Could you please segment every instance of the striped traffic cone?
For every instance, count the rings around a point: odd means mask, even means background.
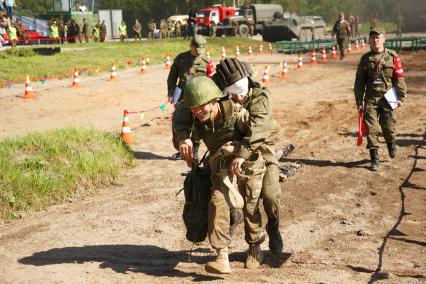
[[[213,60],[210,60],[207,66],[207,71],[206,73],[207,77],[212,78],[212,77],[215,72],[215,66]]]
[[[166,69],[170,69],[172,64],[171,63],[171,59],[169,55],[167,55],[166,58],[165,67]]]
[[[312,52],[311,58],[311,62],[310,60],[309,64],[317,64],[316,57],[316,53],[314,49]]]
[[[272,43],[269,43],[269,53],[272,55],[273,52]]]
[[[287,61],[286,59],[282,65],[283,65],[281,76],[283,78],[285,78],[290,77],[287,65]]]
[[[266,84],[267,83],[269,82],[269,67],[267,66],[265,66],[263,77],[262,82]]]
[[[363,47],[365,46],[364,39],[361,39],[361,48],[365,48]]]
[[[226,57],[226,52],[225,47],[222,47],[221,56],[221,60],[224,60]]]
[[[25,91],[23,96],[21,97],[24,99],[34,99],[36,97],[34,93],[32,91],[31,82],[29,77],[27,74],[25,84]]]
[[[145,74],[147,71],[147,67],[145,58],[143,58],[141,64],[141,68],[139,72],[141,74]]]
[[[259,46],[259,54],[263,54],[263,46],[261,43]]]
[[[358,50],[359,49],[359,45],[358,38],[355,42],[355,50]]]
[[[327,61],[326,51],[325,48],[322,48],[322,50],[321,54],[322,54],[321,58],[321,62],[326,63]]]
[[[296,68],[298,71],[302,71],[303,69],[303,60],[301,54],[299,54],[298,59],[297,67]]]
[[[71,87],[75,89],[80,88],[80,83],[78,70],[76,67],[74,71],[72,86]]]
[[[131,134],[131,129],[129,125],[128,111],[126,110],[124,110],[122,127],[121,138],[125,144],[133,144],[134,142],[133,138]]]
[[[235,55],[237,59],[240,55],[240,53],[239,46],[236,46],[236,52]]]
[[[351,44],[349,41],[348,44],[347,54],[351,54],[352,53]]]
[[[251,56],[253,55],[252,48],[250,45],[248,48],[248,55]]]
[[[111,69],[111,71],[110,80],[114,80],[117,79],[117,74],[115,65],[113,62]]]
[[[335,46],[333,46],[332,49],[331,58],[337,58],[337,55]]]

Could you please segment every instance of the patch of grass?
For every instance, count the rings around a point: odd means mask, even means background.
[[[71,128],[30,134],[25,137],[0,141],[0,218],[19,218],[19,212],[30,212],[42,209],[49,205],[61,202],[64,198],[84,194],[93,189],[96,185],[107,184],[117,178],[120,169],[133,164],[132,152],[116,136],[95,130],[87,130]]]
[[[149,64],[155,64],[164,63],[164,58],[160,57],[166,54],[172,54],[176,55],[189,49],[190,40],[182,40],[182,38],[162,40],[158,39],[139,42],[130,41],[126,42],[114,42],[79,44],[70,44],[62,45],[63,51],[58,54],[50,56],[45,56],[37,55],[29,57],[5,56],[0,65],[0,86],[6,82],[24,78],[28,74],[30,77],[39,79],[51,77],[58,78],[69,77],[74,68],[92,68],[103,67],[102,71],[109,70],[106,65],[116,62],[124,62],[116,67],[123,68],[127,67],[126,61],[133,60],[132,66],[136,66],[140,57],[152,57]],[[207,44],[206,48],[211,51],[212,57],[218,58],[220,55],[220,50],[222,46],[234,49],[235,45],[251,45],[256,50],[260,43],[259,41],[237,37],[228,37],[224,38],[219,38],[207,39]],[[31,48],[23,47],[16,50],[31,50]],[[264,42],[264,50],[266,51],[268,45]],[[241,52],[245,51],[242,47]]]

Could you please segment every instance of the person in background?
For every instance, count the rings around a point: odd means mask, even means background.
[[[137,40],[141,40],[141,31],[142,27],[138,19],[136,19],[133,28],[135,41]]]
[[[83,18],[82,34],[85,39],[86,43],[90,42],[89,41],[89,26],[87,22],[86,18]]]
[[[99,27],[100,33],[100,42],[104,42],[106,37],[107,30],[105,22],[105,20],[102,20],[102,21]]]
[[[127,26],[124,21],[122,21],[119,27],[119,31],[120,41],[123,42],[124,42],[124,40],[127,36]]]
[[[332,37],[336,36],[336,38],[340,51],[340,60],[343,60],[345,56],[345,49],[346,49],[349,38],[351,32],[349,23],[345,20],[344,13],[340,12],[342,13],[339,13],[339,18],[335,23],[333,27]]]

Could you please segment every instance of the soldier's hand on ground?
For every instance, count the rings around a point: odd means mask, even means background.
[[[184,140],[179,142],[179,151],[184,159],[188,162],[189,161],[193,159],[193,144],[191,140],[192,139],[186,139]]]
[[[357,106],[357,108],[358,112],[363,110],[363,106],[361,105],[359,106]]]
[[[168,102],[171,104],[175,103],[174,102],[173,96],[168,96]]]
[[[399,100],[397,102],[398,107],[401,107],[403,104],[403,102]]]
[[[236,158],[232,161],[231,166],[231,170],[234,175],[239,175],[237,174],[242,173],[242,169],[241,166],[245,161],[245,159],[243,158]]]

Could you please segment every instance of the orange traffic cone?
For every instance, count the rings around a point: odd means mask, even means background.
[[[117,74],[115,65],[113,62],[111,69],[111,71],[110,80],[114,80],[117,79]]]
[[[359,45],[358,38],[355,42],[355,50],[358,50],[359,49]]]
[[[224,60],[226,57],[226,52],[225,47],[222,47],[221,55],[221,59]]]
[[[240,55],[240,53],[239,46],[236,46],[236,54],[235,55],[237,59]]]
[[[273,52],[272,43],[269,43],[269,53],[272,54]]]
[[[207,66],[207,71],[206,73],[207,77],[212,78],[212,77],[215,72],[215,66],[213,60],[210,60]]]
[[[268,83],[269,81],[269,67],[267,66],[265,66],[263,77],[262,82],[264,83]]]
[[[337,55],[336,50],[334,45],[332,48],[331,58],[337,58]]]
[[[80,88],[80,84],[79,75],[77,68],[75,68],[74,72],[72,85],[71,87],[75,89]]]
[[[170,69],[172,64],[171,63],[171,59],[169,55],[167,55],[166,58],[165,67],[166,69]]]
[[[301,54],[299,54],[298,59],[297,67],[296,68],[298,71],[302,71],[303,69],[303,60]]]
[[[124,110],[122,127],[121,138],[125,144],[133,144],[134,142],[133,138],[131,134],[131,129],[129,125],[128,111],[126,110]]]
[[[365,48],[363,47],[365,46],[364,39],[361,39],[361,48]]]
[[[320,53],[322,53],[321,62],[326,63],[327,61],[326,51],[325,48],[322,48],[322,52]]]
[[[259,54],[263,54],[263,46],[261,43],[259,46]]]
[[[351,44],[349,41],[348,44],[347,54],[351,54],[352,53]]]
[[[250,45],[248,48],[248,55],[251,56],[253,55],[252,48]]]
[[[34,99],[36,97],[34,93],[32,91],[31,82],[29,77],[27,74],[26,78],[25,87],[25,91],[23,96],[21,97],[24,99]]]
[[[142,59],[141,68],[139,72],[141,74],[143,74],[147,72],[147,67],[145,58]]]
[[[281,72],[281,77],[284,78],[290,77],[287,65],[287,60],[285,60],[283,64],[282,73]]]
[[[316,57],[316,53],[314,49],[312,52],[311,61],[310,60],[309,64],[317,64]]]

